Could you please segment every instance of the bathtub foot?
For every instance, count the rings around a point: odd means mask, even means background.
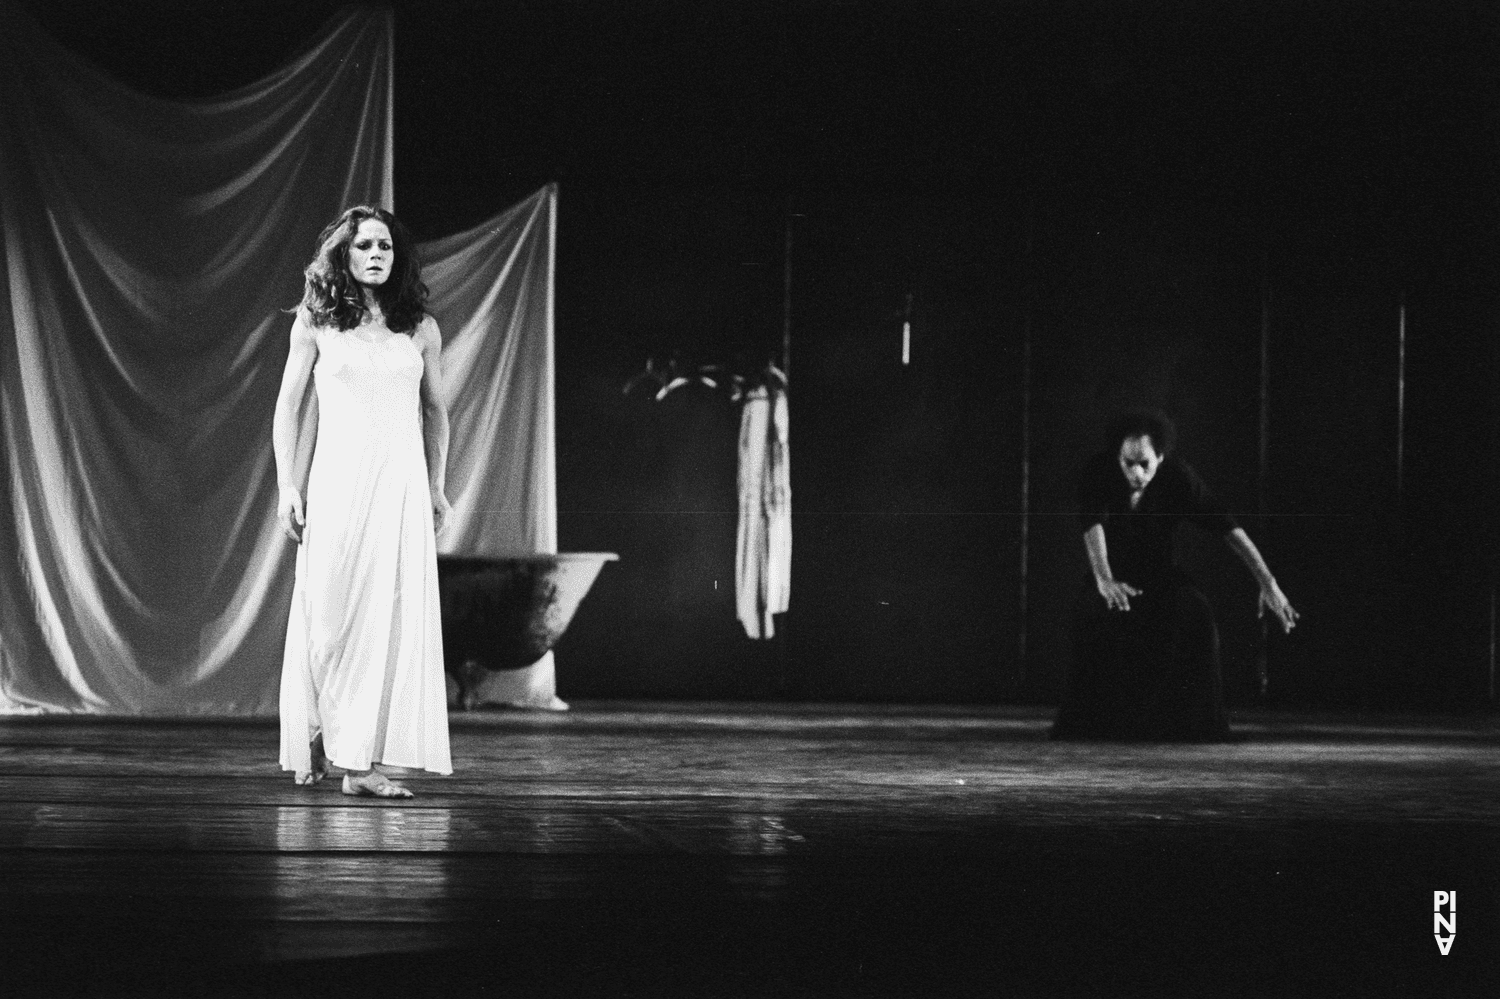
[[[462,710],[469,711],[476,709],[480,702],[480,687],[487,673],[476,659],[467,659],[453,672],[459,687],[459,700]]]

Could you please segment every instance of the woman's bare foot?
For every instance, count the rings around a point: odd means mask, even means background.
[[[320,732],[312,741],[310,745],[311,771],[297,771],[294,777],[295,783],[302,786],[309,786],[320,781],[327,775],[329,762],[324,750],[323,739]]]
[[[373,769],[363,774],[346,773],[343,779],[342,792],[347,795],[356,796],[370,796],[384,798],[412,798],[415,794],[404,786],[392,782],[383,774]]]

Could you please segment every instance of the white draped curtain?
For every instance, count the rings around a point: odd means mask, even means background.
[[[276,486],[269,431],[302,273],[322,225],[351,203],[392,204],[392,14],[354,11],[331,24],[302,54],[261,82],[215,99],[179,103],[139,94],[59,48],[23,13],[0,1],[0,556],[0,709],[165,716],[274,714],[294,555],[273,521]],[[556,192],[549,187],[483,227],[427,245],[434,310],[445,333],[445,381],[454,425],[449,487],[457,515],[445,552],[555,551],[555,478],[552,470],[551,263]]]
[[[439,554],[488,555],[555,553],[557,544],[553,319],[553,269],[557,197],[551,184],[512,209],[469,231],[422,245],[424,278],[430,289],[433,314],[443,332],[444,386],[453,431],[446,491],[456,515],[439,540]]]
[[[512,209],[468,231],[423,245],[424,277],[432,292],[432,308],[444,338],[444,382],[452,431],[447,493],[454,506],[454,521],[439,539],[439,554],[495,556],[557,552],[553,309],[557,192],[551,184]],[[491,674],[478,691],[481,702],[550,709],[567,707],[557,696],[554,654],[550,651],[530,667]]]

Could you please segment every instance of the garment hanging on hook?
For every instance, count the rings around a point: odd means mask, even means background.
[[[622,394],[629,395],[642,385],[652,392],[653,400],[660,402],[674,391],[692,385],[702,385],[711,389],[728,388],[732,403],[741,403],[754,388],[765,385],[775,386],[784,391],[787,385],[787,376],[772,362],[768,362],[761,370],[750,376],[735,373],[729,365],[714,363],[692,366],[683,364],[675,357],[663,365],[658,363],[654,357],[647,357],[644,369],[630,378],[623,387]]]
[[[771,638],[774,634],[773,614],[785,612],[789,606],[791,555],[791,495],[789,465],[789,408],[785,376],[773,365],[767,365],[766,384],[751,387],[744,396],[739,447],[739,516],[736,558],[736,613],[750,638]]]
[[[751,378],[736,375],[732,376],[732,401],[737,402],[748,400],[753,392],[759,389],[772,389],[785,394],[788,386],[788,379],[784,372],[772,360]]]
[[[647,357],[644,369],[629,379],[622,390],[622,394],[629,395],[637,388],[643,385],[653,390],[653,400],[660,402],[673,392],[688,385],[701,384],[710,388],[718,388],[720,383],[716,376],[724,369],[719,365],[703,365],[694,370],[682,365],[675,356],[664,365],[658,365],[654,357]]]
[[[627,395],[644,384],[657,402],[678,389],[698,382],[711,388],[728,387],[731,402],[741,406],[738,484],[739,512],[736,545],[736,612],[749,637],[757,639],[774,637],[774,614],[785,612],[789,607],[791,552],[791,498],[789,464],[789,422],[788,377],[773,359],[751,375],[738,374],[726,365],[712,364],[689,368],[674,357],[665,366],[648,357],[644,369],[629,380],[622,391]]]

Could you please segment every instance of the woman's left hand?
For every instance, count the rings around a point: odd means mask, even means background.
[[[432,504],[435,533],[441,533],[449,520],[452,513],[452,508],[442,490],[432,490]]]
[[[1300,615],[1291,605],[1276,583],[1272,581],[1269,586],[1261,590],[1259,598],[1258,616],[1263,615],[1268,609],[1282,626],[1285,633],[1289,633],[1295,625]]]

